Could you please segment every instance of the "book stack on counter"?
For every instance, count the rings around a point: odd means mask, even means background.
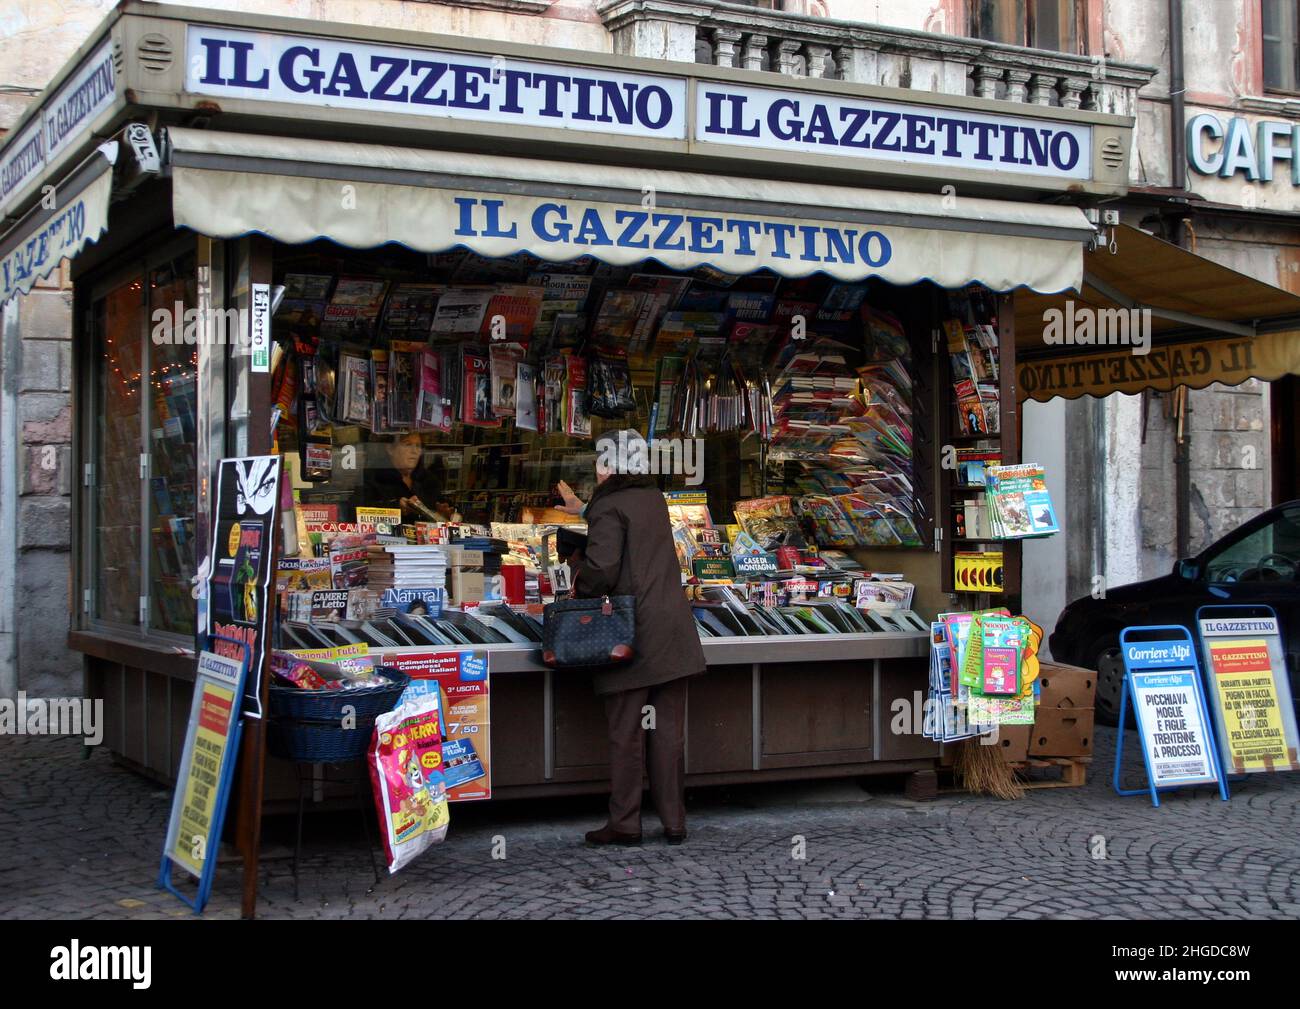
[[[909,610],[881,611],[860,609],[839,594],[819,594],[817,581],[801,588],[799,580],[789,580],[784,591],[772,594],[765,591],[769,586],[754,583],[729,585],[707,584],[691,587],[690,598],[698,634],[701,638],[759,636],[820,635],[924,631],[924,624]]]
[[[674,532],[698,630],[702,637],[887,632],[924,632],[927,626],[911,610],[915,586],[900,575],[867,572],[850,554],[832,550],[818,553],[806,547],[787,498],[759,499],[750,509],[737,508],[738,525],[714,526],[705,506],[690,500],[686,492],[669,496]]]
[[[433,612],[442,606],[445,594],[448,558],[448,547],[438,544],[377,544],[369,549],[369,588],[379,594],[381,607],[395,609],[401,612],[412,612],[413,608]]]

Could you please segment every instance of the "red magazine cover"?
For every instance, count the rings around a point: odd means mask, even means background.
[[[492,408],[490,363],[487,355],[476,349],[465,346],[462,350],[461,418],[464,423],[476,426],[497,427],[500,423]]]

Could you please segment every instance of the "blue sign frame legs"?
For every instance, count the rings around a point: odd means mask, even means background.
[[[1223,802],[1230,796],[1205,698],[1194,640],[1187,628],[1173,624],[1127,628],[1120,634],[1120,648],[1126,670],[1122,684],[1112,787],[1119,796],[1148,795],[1156,808],[1160,805],[1159,792],[1205,784],[1217,784]],[[1133,703],[1147,781],[1146,788],[1124,788],[1121,783],[1125,731],[1130,698]],[[1153,754],[1160,759],[1153,765]]]

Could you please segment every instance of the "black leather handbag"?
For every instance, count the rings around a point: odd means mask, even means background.
[[[544,607],[542,663],[551,668],[583,668],[624,664],[635,656],[635,596],[627,595],[585,599],[567,599],[548,604]]]

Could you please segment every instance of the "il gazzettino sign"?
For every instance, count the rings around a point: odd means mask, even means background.
[[[436,118],[499,124],[556,127],[584,132],[680,140],[686,137],[686,82],[684,78],[580,69],[575,66],[448,51],[192,25],[187,28],[187,66],[185,90],[192,94],[384,112],[402,112]]]
[[[117,82],[111,44],[105,43],[98,48],[78,67],[76,71],[41,108],[40,114],[20,130],[15,141],[6,145],[0,157],[0,210],[8,209],[16,198],[64,151],[79,140],[100,112],[112,105],[117,96]]]
[[[1065,181],[1092,178],[1092,136],[1090,126],[1066,121],[837,95],[821,90],[752,86],[670,74],[634,72],[536,59],[191,24],[187,26],[184,92],[197,96],[424,116],[433,119],[562,130],[613,137],[680,141],[773,153],[817,154],[858,162],[889,162],[999,174],[1031,175]]]
[[[62,188],[51,192],[51,210],[32,214],[0,240],[0,305],[17,294],[24,294],[55,270],[63,259],[74,257],[87,243],[97,241],[106,229],[113,177],[112,168],[117,159],[118,143],[110,141],[99,146],[98,156],[103,158],[98,176],[78,192],[66,195]]]

